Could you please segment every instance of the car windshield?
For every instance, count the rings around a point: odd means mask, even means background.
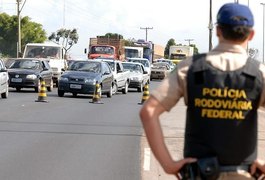
[[[123,63],[123,68],[126,70],[128,70],[132,72],[142,72],[142,69],[140,65],[138,64]]]
[[[80,61],[76,61],[78,62],[73,62],[68,69],[68,70],[73,71],[81,71],[90,72],[99,73],[101,72],[101,68],[100,63],[96,62],[92,62]]]
[[[115,71],[115,66],[114,68],[115,65],[113,61],[104,61],[108,63],[112,71]]]
[[[127,61],[131,62],[135,62],[140,63],[144,65],[144,67],[149,67],[150,65],[148,61],[149,60],[142,60],[138,59],[140,60],[136,59],[130,59]]]
[[[10,66],[9,68],[12,69],[37,69],[40,67],[40,62],[35,60],[15,60]]]
[[[58,60],[60,52],[60,48],[59,47],[47,46],[27,46],[26,49],[25,58],[57,58]]]
[[[90,51],[91,51],[92,54],[112,54],[110,55],[114,54],[114,50],[113,47],[105,46],[92,46]]]
[[[169,68],[168,64],[164,63],[154,63],[152,67],[152,69],[165,69],[165,70],[169,69]]]
[[[170,66],[174,66],[174,63],[172,61],[168,60],[157,60],[157,62],[165,62],[169,64]]]

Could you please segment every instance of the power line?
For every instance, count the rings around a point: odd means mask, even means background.
[[[190,47],[190,42],[195,40],[193,39],[185,39],[186,42],[187,40]]]
[[[149,28],[151,27],[147,27],[143,28],[141,27],[139,28],[146,31],[146,40],[147,42],[148,30],[153,29],[153,27]]]

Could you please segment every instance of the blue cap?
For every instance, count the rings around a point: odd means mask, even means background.
[[[254,25],[254,20],[253,15],[251,11],[248,6],[236,3],[228,3],[226,4],[225,4],[220,8],[218,13],[217,16],[217,24],[225,24],[234,26],[243,25],[251,27],[255,26]]]

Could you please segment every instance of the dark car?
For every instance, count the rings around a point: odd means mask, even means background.
[[[53,87],[52,72],[51,66],[50,68],[48,61],[44,60],[36,59],[14,59],[12,64],[9,66],[8,71],[10,83],[9,81],[9,87],[16,88],[17,92],[21,90],[21,88],[34,88],[36,92],[40,92],[39,91],[41,87],[41,80],[44,80],[46,86],[48,91],[52,91]]]
[[[65,73],[63,73],[59,80],[58,87],[58,96],[60,97],[64,96],[64,94],[68,92],[73,94],[73,96],[77,96],[77,94],[86,94],[93,95],[95,90],[95,87],[97,83],[100,85],[99,91],[100,97],[103,93],[107,95],[107,97],[112,97],[113,93],[112,89],[113,85],[114,79],[112,72],[108,64],[108,63],[98,60],[76,60],[70,65]]]

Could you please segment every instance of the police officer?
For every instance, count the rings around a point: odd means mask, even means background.
[[[176,69],[162,82],[160,86],[151,93],[150,97],[144,104],[140,111],[140,116],[150,146],[155,156],[167,174],[174,174],[179,178],[179,172],[185,167],[190,164],[197,164],[191,167],[195,172],[194,176],[198,178],[205,179],[204,175],[210,174],[210,179],[251,179],[259,171],[264,174],[265,172],[265,163],[257,159],[257,109],[261,106],[265,107],[265,90],[264,86],[265,76],[265,66],[257,61],[249,58],[246,52],[248,41],[252,40],[254,33],[253,27],[254,23],[253,14],[247,6],[234,3],[227,3],[222,6],[218,12],[216,32],[218,39],[218,45],[214,49],[207,53],[193,56],[186,59],[179,63]],[[187,107],[185,136],[184,149],[184,159],[177,161],[173,160],[165,144],[159,120],[161,114],[166,111],[170,111],[182,96]]]

